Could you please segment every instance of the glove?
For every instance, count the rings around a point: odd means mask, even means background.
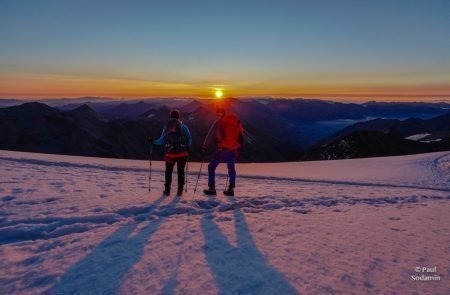
[[[150,145],[153,145],[154,141],[154,139],[153,138],[149,138],[148,141]]]
[[[202,146],[201,150],[204,154],[207,150],[207,146]]]

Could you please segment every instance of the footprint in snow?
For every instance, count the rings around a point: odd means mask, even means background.
[[[48,203],[53,202],[59,199],[60,198],[48,198],[44,200],[43,199],[42,203]]]
[[[211,200],[198,200],[194,202],[201,208],[204,209],[210,209],[214,208],[218,206],[220,202],[219,201]]]
[[[389,220],[396,221],[400,220],[402,218],[396,217],[390,217]]]
[[[24,191],[20,188],[13,188],[12,191],[13,194],[19,194],[23,192]]]
[[[7,202],[15,199],[17,197],[9,196],[5,196],[1,198],[2,201]]]

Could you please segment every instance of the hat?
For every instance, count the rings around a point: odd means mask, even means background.
[[[180,118],[180,114],[178,110],[172,110],[170,114],[170,118],[180,119],[178,118]]]
[[[225,108],[221,107],[218,107],[216,110],[216,114],[219,115],[224,115],[226,113]]]

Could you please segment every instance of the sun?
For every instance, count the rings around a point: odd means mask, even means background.
[[[215,97],[218,99],[222,98],[223,94],[223,91],[220,89],[216,89],[215,92]]]

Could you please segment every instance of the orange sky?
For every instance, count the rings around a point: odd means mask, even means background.
[[[442,76],[435,76],[429,79],[422,77],[397,77],[393,78],[367,77],[347,77],[339,78],[318,76],[302,77],[297,80],[269,81],[248,81],[244,84],[238,80],[227,80],[223,83],[215,83],[211,81],[196,81],[184,83],[173,81],[150,81],[143,79],[91,77],[50,74],[19,73],[0,73],[0,98],[50,98],[96,96],[119,98],[172,97],[174,96],[206,98],[211,96],[216,88],[222,88],[227,96],[240,97],[262,96],[281,97],[289,97],[322,98],[351,101],[364,101],[370,99],[389,101],[396,100],[423,101],[450,98],[450,77]]]
[[[389,0],[367,1],[174,1],[107,1],[107,5],[99,1],[68,1],[40,0],[36,1],[9,1],[0,8],[0,98],[50,98],[96,96],[119,98],[173,97],[211,97],[215,88],[223,88],[226,96],[241,97],[297,97],[352,101],[379,100],[433,100],[450,98],[450,1],[395,1]]]

